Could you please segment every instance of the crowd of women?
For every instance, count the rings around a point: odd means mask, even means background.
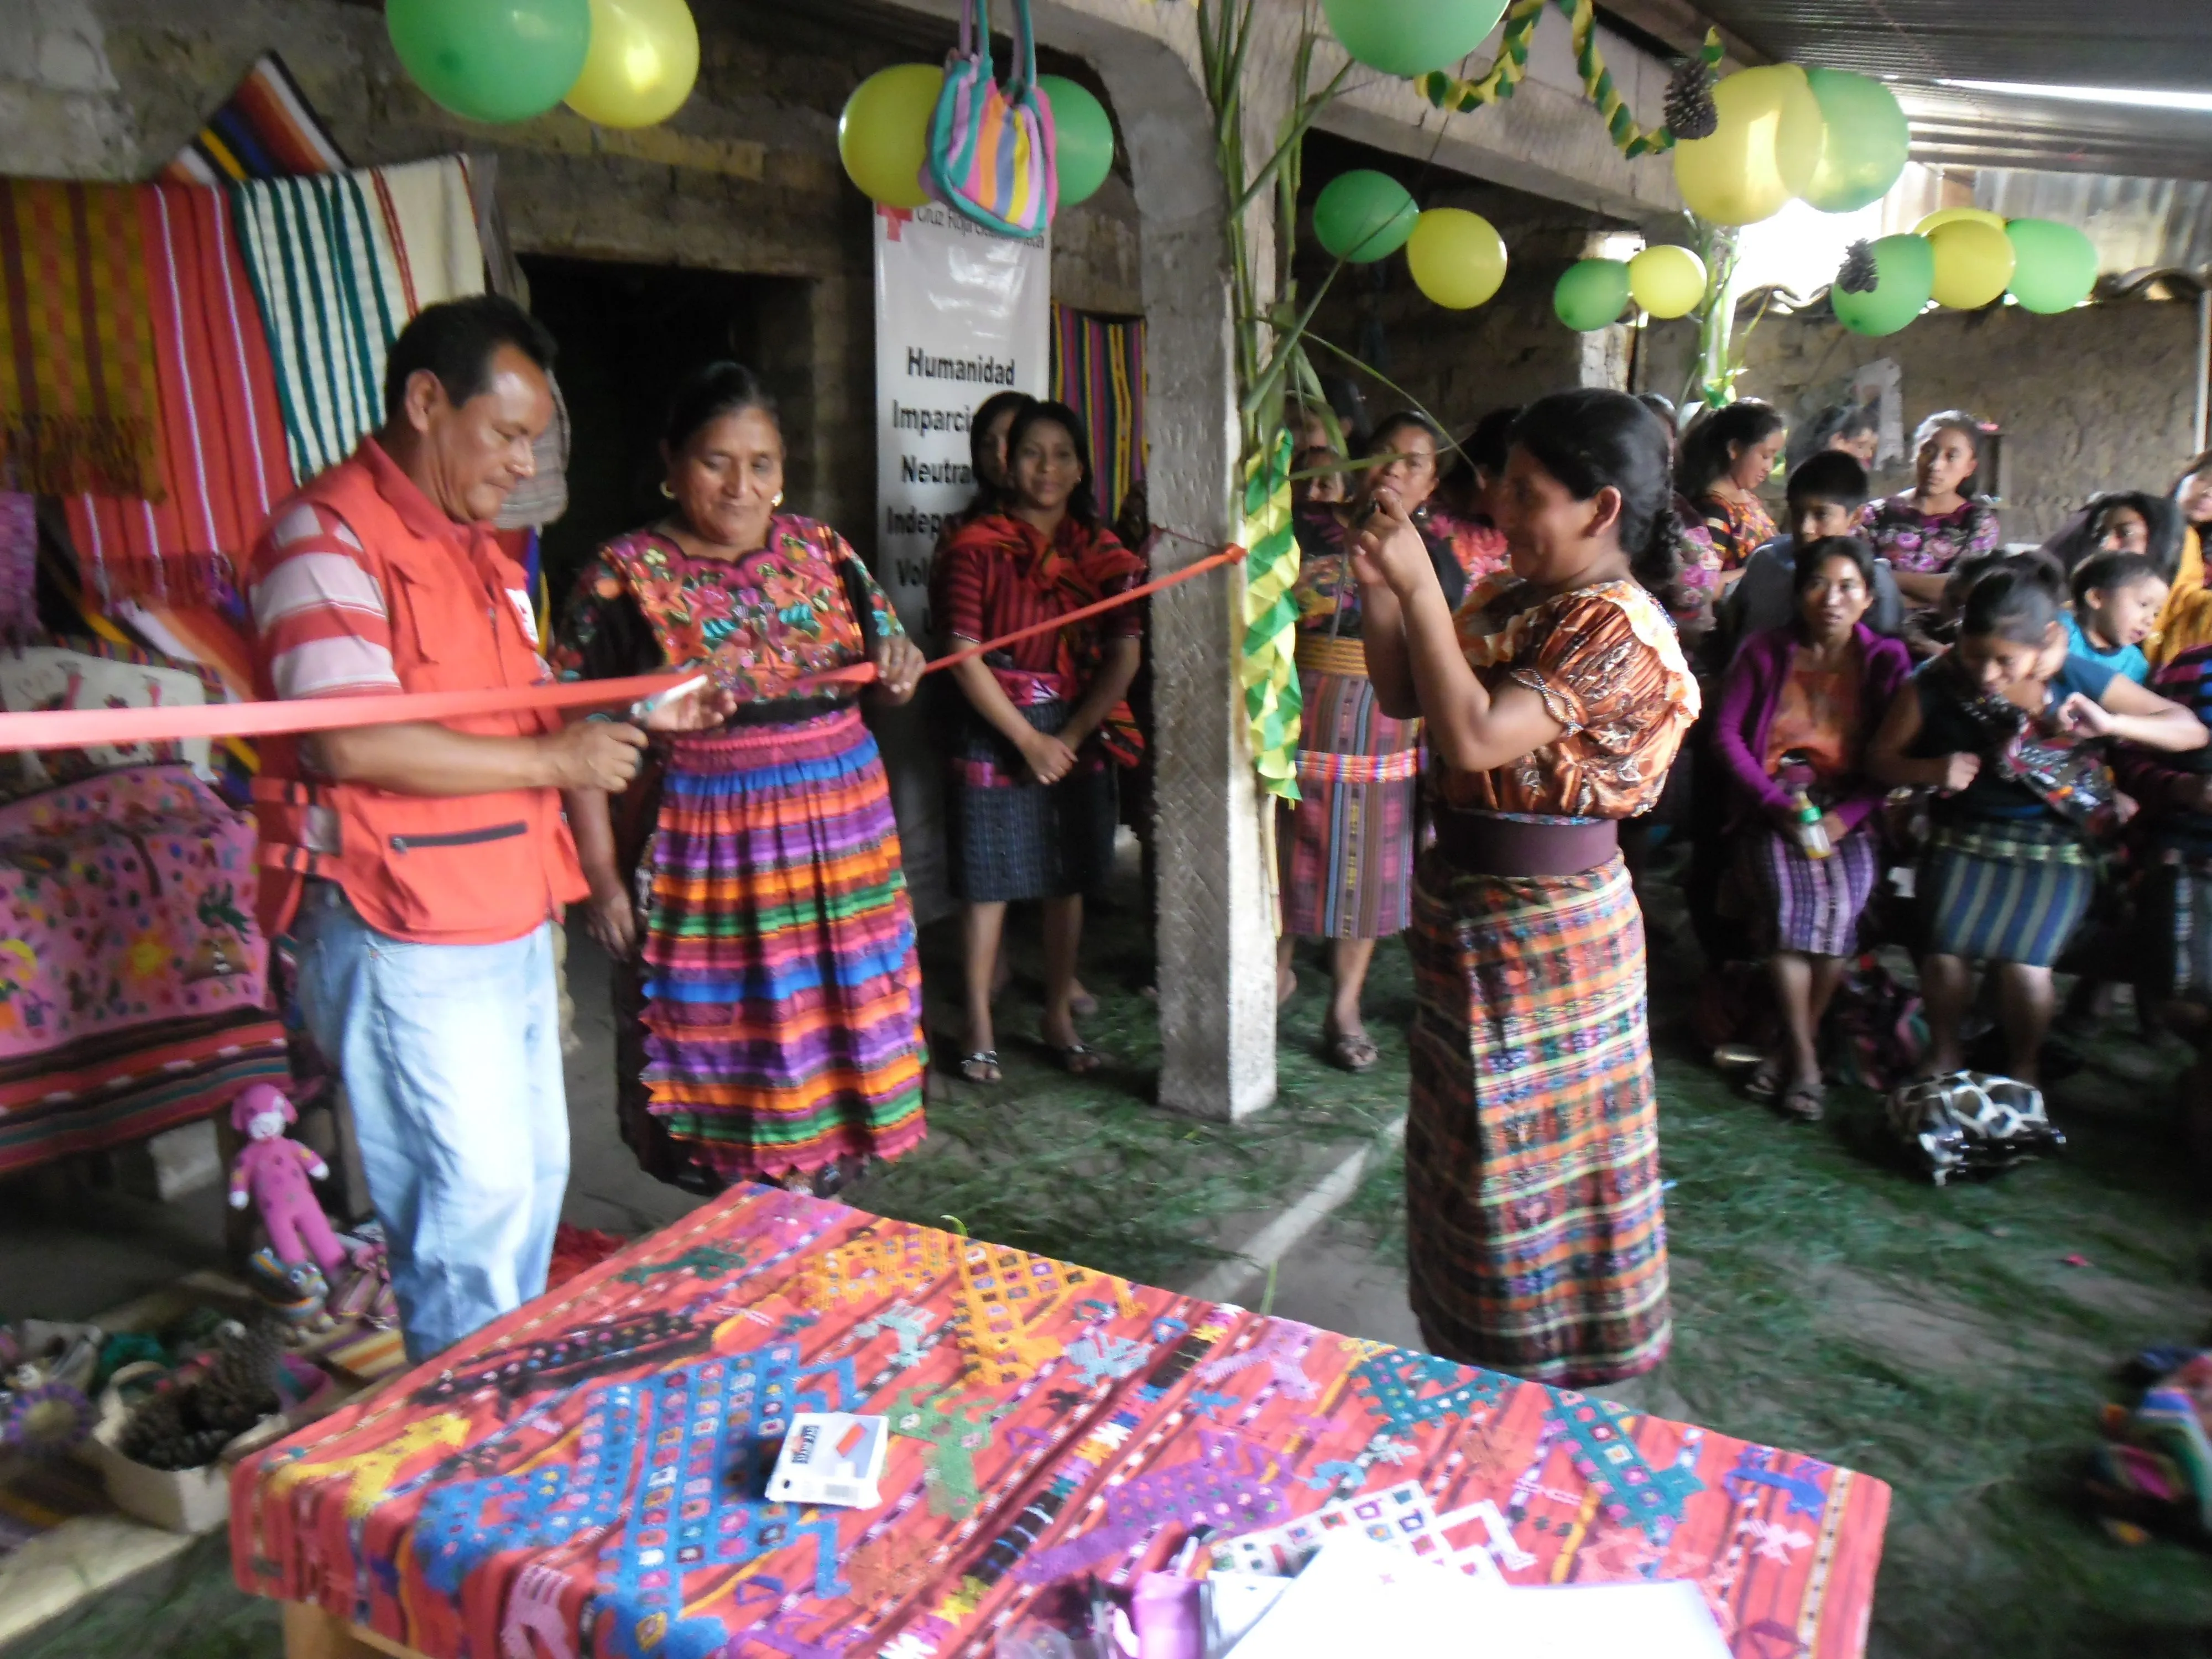
[[[1688,842],[1680,876],[1711,994],[1745,1059],[1743,1091],[1796,1120],[1823,1115],[1829,1016],[1851,975],[1887,983],[1879,947],[1909,952],[1925,1008],[1925,1038],[1893,1017],[1856,1073],[1937,1091],[1976,1089],[1967,1066],[2036,1085],[2056,1008],[2054,969],[2079,975],[2074,1013],[2094,1021],[2112,980],[2192,1032],[2212,986],[2212,612],[2198,532],[2212,517],[2212,455],[2191,459],[2172,491],[2099,495],[2044,544],[2004,546],[1997,507],[1979,489],[1993,428],[1955,409],[1930,416],[1914,434],[1911,488],[1871,499],[1877,428],[1864,410],[1829,410],[1795,445],[1780,410],[1744,400],[1678,426],[1663,400],[1589,392],[1487,417],[1459,446],[1463,494],[1439,502],[1431,433],[1402,417],[1377,428],[1348,488],[1334,478],[1301,509],[1302,684],[1315,711],[1285,851],[1285,931],[1331,939],[1337,987],[1322,1038],[1339,1065],[1374,1063],[1358,1027],[1358,984],[1376,939],[1409,924],[1419,988],[1407,1152],[1412,1296],[1436,1351],[1559,1382],[1618,1378],[1653,1364],[1668,1340],[1638,879],[1666,836]],[[1465,562],[1460,514],[1502,535],[1510,574]],[[1349,463],[1316,428],[1305,452],[1317,477]],[[1790,453],[1783,524],[1761,494]]]
[[[1911,487],[1870,500],[1875,423],[1844,408],[1792,434],[1777,409],[1742,401],[1680,425],[1662,400],[1580,390],[1489,415],[1457,442],[1413,411],[1347,440],[1334,416],[1304,427],[1297,469],[1300,798],[1280,814],[1281,998],[1296,989],[1298,940],[1328,941],[1323,1053],[1351,1072],[1376,1064],[1360,996],[1377,941],[1408,932],[1419,987],[1407,1156],[1412,1301],[1432,1350],[1551,1382],[1598,1382],[1647,1370],[1669,1344],[1667,1261],[1638,887],[1668,836],[1689,844],[1681,878],[1708,970],[1759,987],[1747,1093],[1802,1120],[1824,1109],[1823,1025],[1855,961],[1886,942],[1912,952],[1928,1018],[1919,1074],[1944,1078],[1995,1043],[1992,1067],[2033,1084],[2054,1012],[2053,970],[2070,950],[2092,1013],[2102,980],[2133,980],[2147,1001],[2212,992],[2212,773],[2203,769],[2212,692],[2212,612],[2197,527],[2212,519],[2212,462],[2200,456],[2171,493],[2100,495],[2044,546],[2008,550],[1982,481],[1990,430],[1962,410],[1932,415],[1916,433]],[[569,801],[592,890],[589,925],[617,962],[625,1133],[648,1167],[674,1181],[829,1183],[920,1139],[927,1052],[913,929],[882,764],[855,703],[911,698],[924,663],[862,562],[833,529],[782,510],[782,450],[771,399],[744,369],[720,363],[695,377],[670,413],[662,520],[605,546],[579,582],[554,651],[564,672],[595,678],[702,665],[740,700],[720,730],[656,739],[656,762],[623,796]],[[971,418],[976,500],[945,527],[931,577],[931,615],[952,664],[936,720],[949,759],[951,880],[963,906],[963,1031],[941,1063],[976,1085],[994,1085],[1007,906],[1035,901],[1043,932],[1045,1048],[1071,1073],[1095,1069],[1078,965],[1084,909],[1112,864],[1117,778],[1142,761],[1140,609],[1038,629],[1144,581],[1141,529],[1117,536],[1094,501],[1080,420],[1063,405],[1001,393]],[[1777,525],[1763,492],[1787,454],[1786,517]]]

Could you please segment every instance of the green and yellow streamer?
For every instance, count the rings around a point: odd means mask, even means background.
[[[1252,750],[1261,787],[1268,793],[1290,801],[1301,799],[1295,773],[1302,719],[1301,693],[1294,661],[1297,608],[1292,591],[1301,562],[1291,523],[1291,434],[1285,429],[1266,453],[1246,461],[1237,541],[1246,549],[1243,641],[1239,667]]]
[[[1569,20],[1577,65],[1588,98],[1605,119],[1613,143],[1630,159],[1670,150],[1677,140],[1664,125],[1648,129],[1639,127],[1608,71],[1596,44],[1594,0],[1515,0],[1507,14],[1499,52],[1480,78],[1455,79],[1438,70],[1419,78],[1416,84],[1434,106],[1464,112],[1509,99],[1526,76],[1528,49],[1539,19],[1547,3],[1555,3]],[[1699,54],[1709,69],[1717,69],[1725,52],[1717,31],[1709,30]]]
[[[1481,77],[1453,78],[1440,69],[1418,79],[1417,85],[1435,107],[1463,112],[1509,99],[1526,75],[1529,48],[1537,22],[1549,0],[1514,0],[1504,18],[1504,30],[1497,57]]]

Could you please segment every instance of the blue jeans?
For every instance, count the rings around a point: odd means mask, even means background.
[[[427,945],[396,939],[369,927],[333,883],[310,882],[293,929],[302,1013],[316,1044],[341,1071],[351,1105],[371,1199],[384,1231],[409,1358],[418,1363],[543,1291],[568,1176],[568,1141],[550,922],[514,941],[486,945]]]

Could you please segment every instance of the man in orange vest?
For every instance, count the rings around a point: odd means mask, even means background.
[[[542,1291],[568,1175],[568,1134],[551,932],[561,907],[587,894],[561,808],[562,789],[621,790],[635,775],[646,737],[634,726],[529,710],[434,723],[356,726],[267,744],[258,781],[260,921],[269,939],[289,936],[299,967],[299,1001],[310,1033],[345,1082],[411,1360],[435,1352]],[[552,418],[550,336],[512,301],[487,295],[426,308],[389,351],[382,429],[277,508],[252,553],[249,580],[259,696],[274,699],[528,687],[548,680],[525,574],[500,551],[491,525],[510,490],[532,474],[532,443]],[[711,718],[696,696],[664,711],[653,724],[685,727]]]

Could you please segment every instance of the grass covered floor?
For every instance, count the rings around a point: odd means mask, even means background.
[[[1827,1123],[1793,1126],[1740,1099],[1677,1040],[1668,1011],[1693,971],[1687,957],[1660,955],[1658,1053],[1674,1283],[1676,1350],[1663,1370],[1622,1392],[1650,1409],[1856,1467],[1892,1482],[1897,1495],[1869,1650],[1881,1658],[2104,1659],[2212,1655],[2212,1559],[2176,1543],[2125,1548],[2109,1540],[2080,1501],[2080,1474],[2114,1367],[2142,1346],[2205,1339],[2212,1303],[2202,1285],[2204,1200],[2166,1104],[2179,1051],[2109,1038],[2053,1094],[2053,1115],[2074,1140],[2070,1152],[1985,1183],[1936,1190],[1891,1164],[1875,1098],[1833,1089]],[[956,1215],[973,1233],[1169,1285],[1188,1280],[1348,1148],[1403,1110],[1412,976],[1402,946],[1379,951],[1368,1006],[1383,1063],[1365,1079],[1348,1079],[1314,1058],[1324,976],[1310,965],[1285,1021],[1279,1106],[1235,1128],[1170,1116],[1150,1103],[1159,1055],[1145,941],[1127,909],[1099,917],[1085,975],[1104,1006],[1085,1032],[1115,1062],[1088,1079],[1062,1075],[1036,1047],[1033,982],[1021,979],[1001,1011],[1002,1086],[939,1088],[926,1149],[851,1194],[860,1206],[937,1225]],[[7,1650],[5,1659],[278,1659],[275,1611],[230,1589],[220,1539]],[[1402,1261],[1398,1164],[1379,1164],[1333,1227],[1338,1246]],[[933,987],[954,983],[941,931],[927,952]],[[957,1052],[951,1006],[932,1030],[946,1054]],[[1034,967],[1033,946],[1017,945],[1016,968]]]
[[[1988,1181],[1936,1188],[1894,1161],[1877,1096],[1831,1085],[1826,1121],[1798,1126],[1745,1100],[1713,1073],[1674,1017],[1696,964],[1660,940],[1652,973],[1676,1342],[1664,1367],[1620,1392],[1660,1413],[1848,1465],[1891,1482],[1895,1496],[1869,1649],[1881,1659],[2120,1659],[2212,1655],[2212,1560],[2195,1547],[2163,1541],[2130,1549],[2108,1539],[2083,1500],[2081,1483],[2103,1401],[2126,1396],[2113,1373],[2142,1347],[2212,1339],[2212,1297],[2206,1294],[2208,1183],[2187,1155],[2171,1104],[2171,1080],[2186,1058],[2179,1044],[2110,1034],[2087,1047],[2084,1068],[2051,1086],[2051,1115],[2071,1139],[2068,1152]],[[1402,1164],[1380,1161],[1334,1224],[1403,1261]],[[1402,953],[1381,957],[1402,974]]]

